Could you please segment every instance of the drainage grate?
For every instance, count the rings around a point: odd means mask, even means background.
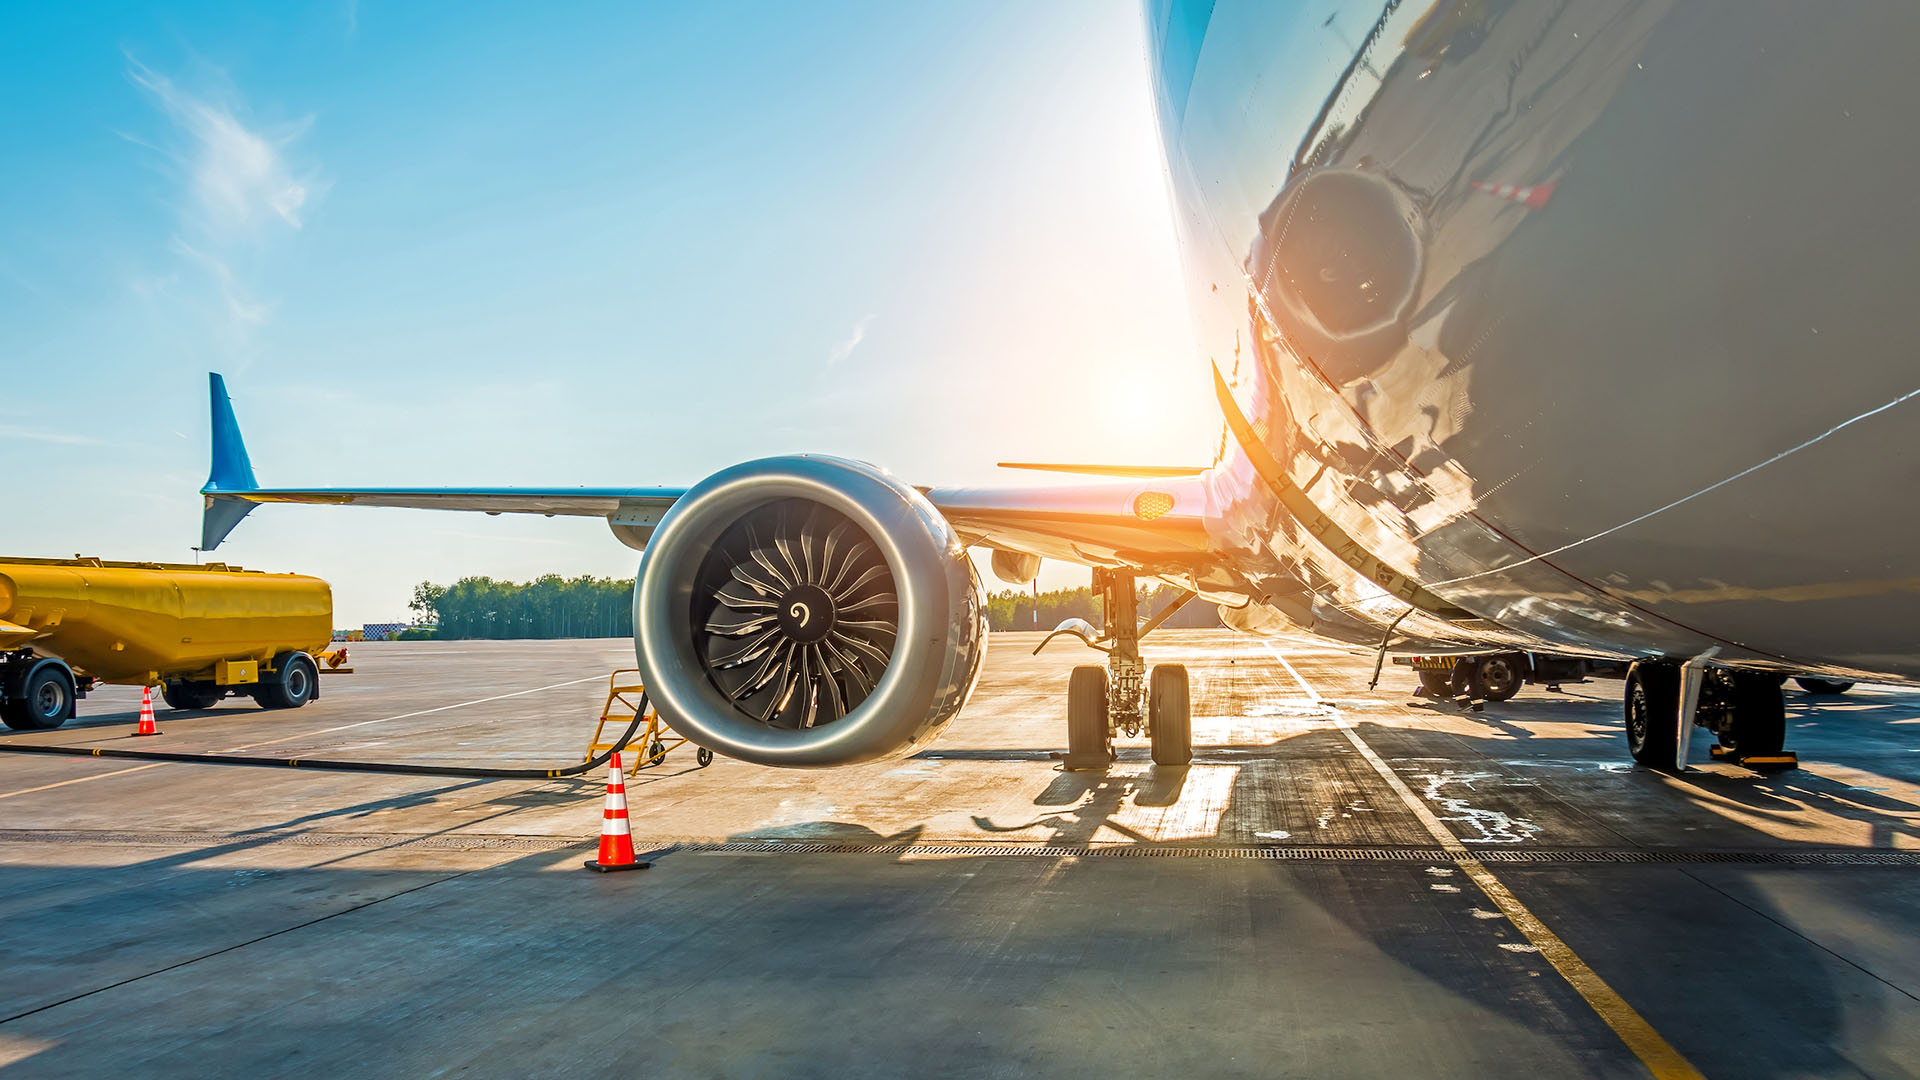
[[[1331,862],[1447,863],[1455,857],[1439,847],[1306,846],[1175,844],[1055,844],[1010,841],[961,843],[679,839],[635,836],[637,847],[686,853],[833,854],[912,856],[1080,858],[1172,858]],[[0,843],[143,845],[196,848],[242,848],[277,845],[362,849],[397,848],[444,850],[544,852],[591,846],[596,840],[545,836],[472,834],[351,834],[322,832],[234,834],[191,832],[129,832],[81,830],[0,830]],[[1841,849],[1739,850],[1546,848],[1474,848],[1470,853],[1482,863],[1568,865],[1750,864],[1813,867],[1920,867],[1920,851]]]

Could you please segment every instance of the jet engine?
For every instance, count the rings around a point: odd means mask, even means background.
[[[793,767],[839,766],[923,749],[948,725],[972,692],[986,651],[987,629],[974,569],[956,532],[923,495],[872,465],[827,456],[794,456],[751,461],[719,472],[689,490],[664,517],[644,552],[636,582],[634,619],[637,659],[652,704],[676,731],[720,753],[759,764]]]

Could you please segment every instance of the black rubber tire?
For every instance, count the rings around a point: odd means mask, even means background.
[[[1740,756],[1771,756],[1780,754],[1784,747],[1785,731],[1785,713],[1783,692],[1770,676],[1739,673],[1733,676],[1734,709],[1731,729],[1720,734],[1720,744]]]
[[[1794,681],[1807,693],[1818,695],[1837,695],[1844,694],[1854,686],[1856,682],[1843,680],[1831,680],[1813,677],[1795,677]]]
[[[1152,761],[1159,766],[1186,766],[1192,761],[1192,746],[1189,675],[1185,665],[1163,664],[1152,668],[1149,678],[1148,709]]]
[[[1071,672],[1068,688],[1068,753],[1064,765],[1068,770],[1103,769],[1113,760],[1108,727],[1108,674],[1103,666],[1085,665],[1076,667]]]
[[[199,711],[209,709],[225,695],[213,683],[179,681],[161,684],[161,697],[169,708],[184,711]]]
[[[1527,668],[1525,658],[1519,653],[1503,653],[1479,658],[1469,679],[1468,692],[1475,699],[1493,702],[1502,702],[1513,698],[1525,683]]]
[[[711,765],[714,759],[714,755],[713,751],[705,747],[697,748],[696,755],[696,764],[698,768],[705,768]]]
[[[71,679],[57,663],[43,662],[29,672],[16,688],[17,695],[8,699],[0,710],[0,721],[15,730],[49,730],[59,728],[74,712],[75,692]]]
[[[276,657],[273,671],[265,674],[255,689],[254,696],[263,707],[270,709],[292,709],[302,707],[318,695],[318,667],[306,652],[292,652]]]
[[[1625,727],[1629,752],[1635,761],[1646,766],[1671,769],[1675,761],[1677,720],[1680,682],[1678,666],[1669,662],[1642,660],[1633,663],[1628,669],[1624,702]]]
[[[1449,670],[1420,670],[1418,673],[1423,690],[1431,697],[1446,697],[1452,694],[1453,671]]]

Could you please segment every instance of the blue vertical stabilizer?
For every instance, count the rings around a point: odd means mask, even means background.
[[[202,492],[205,497],[201,544],[201,551],[212,551],[254,507],[254,503],[224,493],[253,491],[258,487],[223,378],[218,373],[210,373],[211,457],[210,474]]]

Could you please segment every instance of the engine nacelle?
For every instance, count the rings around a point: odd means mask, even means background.
[[[989,636],[973,567],[956,532],[922,494],[868,464],[826,456],[794,456],[750,461],[710,476],[677,501],[654,532],[642,558],[635,589],[636,654],[650,702],[676,731],[717,752],[759,764],[802,768],[846,764],[912,752],[929,744],[959,712],[977,680]]]

